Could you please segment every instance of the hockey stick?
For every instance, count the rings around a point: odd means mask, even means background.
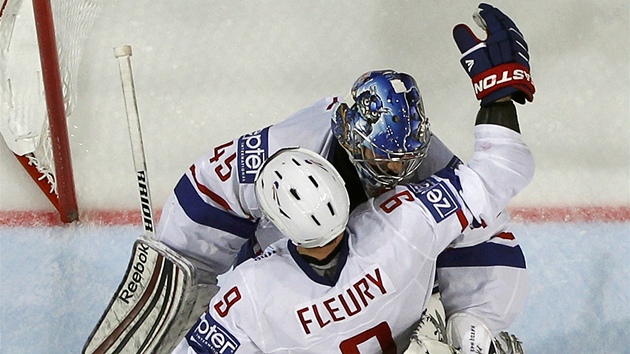
[[[137,174],[145,231],[145,235],[138,237],[133,247],[133,252],[124,277],[105,311],[83,347],[83,354],[130,353],[170,353],[185,334],[207,308],[210,299],[217,291],[216,278],[207,266],[193,259],[189,259],[154,238],[154,226],[141,130],[130,60],[131,46],[114,47],[116,59],[118,59],[132,147],[132,153]]]
[[[136,96],[130,58],[132,54],[131,46],[127,45],[114,48],[115,57],[118,59],[121,82],[124,98],[133,158],[137,178],[140,197],[143,222],[145,232],[147,237],[154,238],[154,219],[147,172],[145,156]]]

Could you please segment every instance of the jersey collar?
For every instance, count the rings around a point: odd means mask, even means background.
[[[345,265],[349,251],[348,241],[349,237],[347,231],[344,231],[344,235],[341,241],[341,247],[339,251],[339,257],[337,263],[337,267],[333,279],[330,279],[315,272],[315,270],[310,266],[308,262],[301,257],[297,250],[296,246],[289,240],[288,241],[287,247],[294,261],[311,280],[322,285],[330,286],[334,286],[338,280],[341,272]]]

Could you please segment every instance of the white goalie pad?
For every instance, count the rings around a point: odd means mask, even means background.
[[[106,310],[84,346],[82,353],[170,353],[187,331],[207,308],[210,298],[217,292],[216,279],[203,270],[202,264],[183,257],[160,242],[141,236],[134,243],[132,256],[125,275]]]
[[[474,354],[478,353],[485,354],[504,354],[496,350],[494,346],[492,334],[486,325],[479,319],[472,315],[460,312],[452,315],[448,318],[447,333],[449,344],[456,348],[460,349],[460,354]]]

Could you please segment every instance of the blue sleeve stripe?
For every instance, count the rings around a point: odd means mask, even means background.
[[[238,236],[247,239],[253,237],[257,226],[256,222],[236,216],[225,211],[214,207],[206,203],[198,194],[188,177],[184,175],[177,184],[174,191],[177,198],[184,211],[190,219],[199,224],[221,230]]]
[[[514,247],[490,242],[486,242],[481,244],[469,247],[457,248],[450,248],[441,253],[437,258],[437,268],[458,267],[478,267],[503,266],[526,269],[526,263],[522,250],[518,245]]]
[[[458,191],[462,191],[461,183],[458,176],[455,173],[455,168],[463,162],[456,156],[454,156],[445,167],[441,170],[434,174],[440,177],[449,180]]]

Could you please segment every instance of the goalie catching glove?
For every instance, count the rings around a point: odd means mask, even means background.
[[[472,80],[473,86],[477,99],[481,100],[481,106],[485,106],[503,97],[511,97],[515,101],[521,104],[532,101],[535,89],[530,73],[528,46],[522,34],[513,21],[498,9],[488,4],[481,3],[473,17],[477,24],[486,31],[487,36],[485,40],[478,39],[466,24],[460,24],[454,27],[453,34],[454,39],[462,55],[460,62]]]

